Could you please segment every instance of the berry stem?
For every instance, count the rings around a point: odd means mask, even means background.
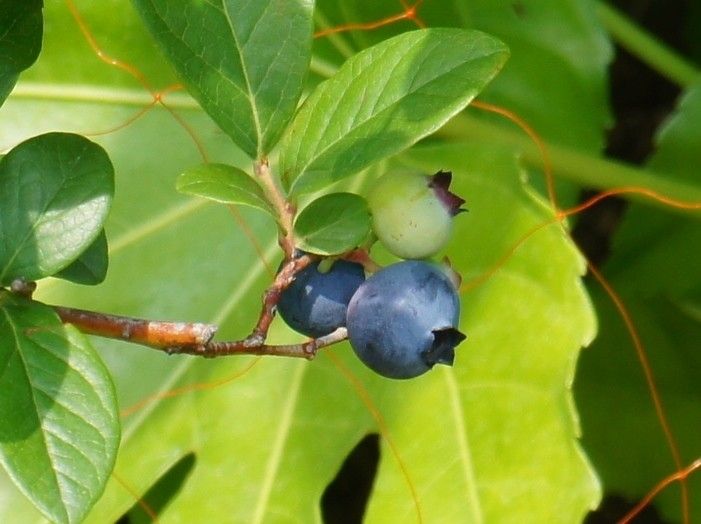
[[[317,258],[309,254],[301,257],[288,259],[278,273],[274,281],[266,290],[263,297],[263,304],[261,313],[258,322],[252,332],[247,339],[250,344],[254,344],[262,345],[266,339],[268,331],[275,314],[275,307],[279,301],[281,294],[293,281],[297,273],[306,267]]]
[[[382,269],[382,266],[378,264],[370,257],[368,249],[360,248],[345,253],[341,258],[348,261],[361,264],[368,273],[374,273]]]

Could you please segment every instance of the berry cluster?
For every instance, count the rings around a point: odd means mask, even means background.
[[[297,274],[295,281],[284,291],[278,304],[278,312],[294,330],[311,337],[324,336],[343,326],[347,327],[350,344],[359,358],[369,367],[381,375],[392,378],[410,378],[423,374],[437,363],[451,365],[454,359],[454,348],[466,337],[457,328],[460,309],[458,293],[447,268],[423,259],[437,254],[449,240],[454,216],[460,212],[464,201],[449,191],[451,172],[439,172],[432,176],[397,174],[391,173],[380,178],[368,197],[375,235],[391,253],[406,260],[388,266],[365,278],[363,265],[338,259],[324,272],[324,262],[311,264]]]

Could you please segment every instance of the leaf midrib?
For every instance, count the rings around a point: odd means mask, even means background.
[[[451,408],[456,427],[457,438],[460,454],[461,462],[466,484],[466,497],[469,502],[468,505],[475,522],[480,523],[484,522],[484,514],[478,494],[476,490],[477,482],[472,459],[467,430],[461,408],[460,396],[454,373],[451,369],[444,369],[444,375],[446,380]]]
[[[253,118],[256,134],[256,147],[257,155],[259,158],[261,154],[262,134],[260,119],[255,101],[255,94],[252,89],[248,71],[248,67],[242,48],[235,30],[233,24],[226,2],[222,0],[223,10],[226,19],[230,29],[232,38],[242,66],[242,71],[248,94],[247,98],[251,107],[251,111]],[[254,28],[258,24],[259,20],[254,24]],[[269,8],[266,7],[264,13]]]
[[[293,414],[295,410],[299,396],[302,381],[306,371],[309,367],[306,361],[296,362],[297,369],[289,387],[287,401],[283,408],[277,434],[275,438],[269,460],[266,466],[266,472],[262,481],[257,503],[253,515],[252,523],[259,524],[263,522],[275,479],[281,463],[285,446],[289,438],[290,429],[293,423]]]

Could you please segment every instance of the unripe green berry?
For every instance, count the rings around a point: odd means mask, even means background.
[[[380,241],[390,252],[399,257],[409,259],[418,259],[432,256],[439,252],[449,241],[452,229],[452,219],[459,212],[464,200],[451,193],[448,189],[451,179],[451,172],[439,172],[432,176],[410,173],[391,172],[380,178],[368,196],[369,207],[373,216],[373,227],[376,235]]]

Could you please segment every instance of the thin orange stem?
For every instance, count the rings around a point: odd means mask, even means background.
[[[648,357],[634,323],[623,301],[603,275],[591,262],[587,260],[588,267],[614,304],[625,324],[630,336],[644,374],[658,420],[675,464],[678,470],[682,471],[682,461],[680,452],[665,411]],[[638,194],[664,203],[671,206],[686,209],[701,209],[701,203],[695,202],[687,202],[667,197],[656,192],[645,188],[632,187],[612,188],[595,196],[581,204],[562,211],[557,211],[555,217],[534,227],[525,234],[501,257],[485,272],[461,286],[460,292],[463,293],[482,284],[505,264],[527,240],[547,226],[588,209],[607,198],[622,194]],[[679,478],[682,495],[682,509],[685,523],[689,523],[689,500],[688,487],[684,478]]]
[[[681,472],[683,465],[680,452],[665,411],[651,365],[641,339],[630,314],[621,298],[608,281],[593,263],[587,261],[589,269],[611,299],[624,322],[632,341],[640,364],[643,370],[645,378],[659,423],[662,429],[676,468]],[[688,487],[684,478],[680,480],[682,495],[682,506],[685,524],[689,522]]]
[[[149,92],[153,94],[153,89],[143,73],[129,63],[124,62],[112,57],[103,51],[98,44],[74,3],[73,0],[65,0],[66,4],[84,37],[89,45],[100,60],[111,66],[116,67],[125,71],[134,78]]]
[[[150,111],[158,103],[154,100],[141,108],[125,121],[113,127],[97,131],[91,131],[82,133],[86,136],[98,136],[110,134],[125,128],[132,124]]]
[[[550,225],[559,221],[558,217],[537,225],[521,236],[517,242],[513,245],[494,263],[484,272],[472,279],[462,283],[459,290],[460,294],[465,293],[481,285],[487,281],[513,257],[518,249],[528,240],[538,232]]]
[[[261,357],[257,356],[241,370],[239,370],[225,378],[214,381],[197,383],[187,385],[151,395],[128,407],[121,410],[120,417],[125,418],[141,410],[147,405],[157,401],[180,396],[190,393],[214,389],[232,382],[237,379],[242,377],[246,374],[260,361]]]
[[[666,477],[662,480],[630,511],[622,518],[618,522],[618,524],[629,524],[643,509],[649,505],[656,496],[673,482],[685,480],[695,471],[701,468],[701,458],[691,463],[689,466]]]
[[[365,31],[374,30],[397,22],[403,20],[409,20],[415,23],[418,27],[422,28],[426,25],[418,15],[418,9],[424,0],[420,0],[412,5],[408,5],[405,1],[401,1],[404,10],[400,13],[383,18],[375,21],[363,23],[353,23],[343,24],[330,28],[325,29],[314,33],[314,38],[319,38],[334,34],[357,30]]]
[[[263,249],[255,235],[237,207],[233,205],[228,206],[235,221],[251,244],[259,259],[263,264],[271,278],[275,276],[276,272],[267,260]]]
[[[675,208],[692,210],[701,209],[701,202],[693,202],[683,201],[662,195],[655,191],[645,188],[633,186],[614,188],[601,192],[583,203],[567,210],[560,212],[563,216],[568,216],[576,214],[589,208],[601,201],[609,197],[627,194],[635,194],[647,197]]]
[[[701,208],[701,202],[687,202],[667,197],[649,189],[636,187],[621,187],[608,190],[594,196],[579,205],[563,210],[559,210],[554,217],[535,226],[529,230],[496,261],[485,271],[476,277],[463,283],[459,289],[462,294],[482,284],[507,263],[520,247],[529,239],[539,231],[557,222],[561,222],[566,218],[577,214],[592,207],[607,198],[624,194],[638,194],[676,208],[693,210]]]
[[[556,193],[554,185],[554,178],[551,159],[547,146],[540,136],[527,122],[514,112],[496,105],[477,100],[473,100],[470,106],[489,112],[501,115],[511,121],[523,130],[536,145],[543,160],[544,175],[546,180],[548,194],[553,210],[557,213],[558,207]]]
[[[419,498],[406,466],[401,456],[397,447],[392,438],[387,424],[383,416],[371,397],[365,386],[355,375],[336,355],[331,352],[327,352],[327,354],[337,369],[351,385],[375,421],[382,437],[388,445],[397,462],[410,491],[415,506],[418,524],[423,524],[423,517]]]
[[[112,476],[134,499],[137,503],[154,523],[158,523],[159,519],[157,514],[155,510],[148,505],[141,497],[137,491],[127,483],[124,479],[113,470]]]

